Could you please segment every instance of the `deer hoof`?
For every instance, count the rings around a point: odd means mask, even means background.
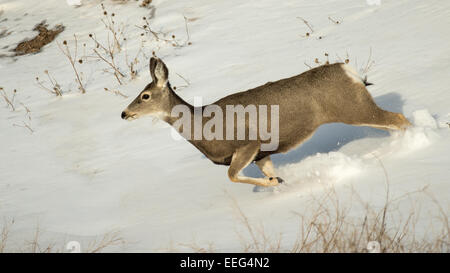
[[[282,178],[278,177],[271,177],[268,179],[272,182],[274,182],[274,178],[275,179],[277,180],[277,184],[280,184],[284,182],[284,180]]]

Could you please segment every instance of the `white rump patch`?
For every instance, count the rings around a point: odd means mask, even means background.
[[[341,66],[346,74],[352,81],[352,82],[356,83],[360,83],[364,84],[362,77],[359,74],[352,66],[345,64],[344,64]]]

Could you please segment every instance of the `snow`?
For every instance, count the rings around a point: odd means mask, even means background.
[[[70,6],[81,6],[82,4],[81,0],[66,0],[67,4]]]
[[[194,242],[202,246],[212,242],[216,251],[241,251],[241,246],[236,231],[241,229],[229,196],[233,197],[253,223],[263,223],[269,233],[283,233],[283,244],[289,245],[298,235],[299,215],[311,213],[311,197],[335,188],[342,201],[350,202],[349,193],[350,188],[373,206],[383,206],[386,187],[381,161],[389,177],[390,193],[394,198],[425,188],[437,199],[448,216],[450,149],[449,73],[450,1],[381,1],[379,5],[366,0],[272,1],[203,0],[181,1],[153,0],[155,10],[139,7],[135,1],[120,5],[115,1],[102,1],[107,10],[115,13],[115,21],[123,27],[127,40],[122,44],[130,59],[137,55],[144,39],[143,54],[139,54],[138,77],[131,81],[123,50],[117,57],[118,66],[127,77],[120,86],[104,62],[91,59],[78,67],[86,84],[86,94],[79,93],[71,65],[53,41],[38,54],[0,58],[0,85],[10,97],[16,89],[14,112],[5,102],[0,105],[0,218],[15,221],[10,234],[17,245],[32,237],[37,225],[43,232],[44,240],[61,242],[76,240],[86,242],[113,230],[118,231],[128,244],[120,251],[164,251],[169,249],[190,250],[178,244]],[[210,103],[224,96],[306,71],[316,58],[323,64],[328,58],[332,63],[349,57],[350,63],[362,75],[370,57],[374,62],[367,74],[373,85],[368,88],[375,100],[383,109],[403,113],[415,125],[404,133],[390,133],[371,128],[334,124],[324,125],[302,146],[286,154],[272,156],[277,172],[287,183],[271,190],[229,182],[226,167],[213,164],[186,141],[174,141],[169,125],[144,118],[128,123],[120,119],[120,113],[150,80],[147,64],[153,50],[168,65],[172,85],[180,87],[177,92],[190,103],[201,96],[203,103]],[[19,42],[34,35],[33,26],[45,19],[50,26],[62,23],[66,28],[56,39],[60,44],[64,39],[73,47],[75,33],[79,42],[79,56],[83,56],[81,44],[86,43],[86,55],[92,55],[93,43],[87,34],[92,33],[103,43],[107,41],[100,1],[84,1],[76,9],[60,0],[42,0],[31,5],[26,1],[0,0],[0,30],[12,31],[11,35],[0,38],[0,54],[12,55],[10,51]],[[178,47],[140,35],[144,16],[148,17],[153,30],[174,34],[180,43],[186,42],[185,17],[193,19],[188,22],[191,45]],[[61,86],[64,96],[57,97],[40,88],[34,78],[48,80],[43,70],[48,70]],[[437,212],[429,200],[416,198],[428,212],[422,214],[417,232],[421,234]],[[245,175],[260,176],[256,166],[252,165],[244,170]],[[309,30],[299,17],[308,21],[314,30],[310,37],[303,37]],[[400,206],[405,213],[411,209],[410,200],[403,200]],[[118,90],[128,99],[105,89]],[[341,22],[335,25],[328,16]],[[353,214],[360,217],[360,211],[354,209]],[[190,81],[188,85],[178,74]],[[33,132],[22,126],[28,124]]]
[[[413,118],[413,122],[415,126],[423,127],[427,127],[432,129],[436,129],[437,127],[437,123],[435,119],[431,116],[427,109],[422,109],[420,110],[414,111],[412,114]]]

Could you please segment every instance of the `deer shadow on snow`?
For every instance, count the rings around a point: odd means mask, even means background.
[[[310,139],[305,142],[295,149],[285,154],[275,154],[271,156],[274,166],[277,167],[291,163],[297,163],[310,156],[319,153],[327,153],[338,150],[347,143],[360,139],[368,137],[373,138],[389,137],[389,132],[365,126],[354,126],[341,123],[331,123],[320,126]],[[374,98],[376,104],[385,110],[401,113],[403,107],[404,101],[398,93],[391,92]],[[258,168],[255,164],[251,164],[243,170],[244,175],[254,177],[263,177],[263,176]]]

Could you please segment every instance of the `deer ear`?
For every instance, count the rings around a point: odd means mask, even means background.
[[[153,82],[155,82],[157,86],[158,86],[162,87],[166,85],[168,81],[168,70],[166,66],[163,62],[163,61],[158,58],[152,57],[150,60],[150,65],[149,63],[150,68],[150,72]]]
[[[156,82],[155,74],[154,71],[156,67],[157,59],[158,58],[152,57],[151,58],[149,63],[149,67],[150,75],[153,81]]]

